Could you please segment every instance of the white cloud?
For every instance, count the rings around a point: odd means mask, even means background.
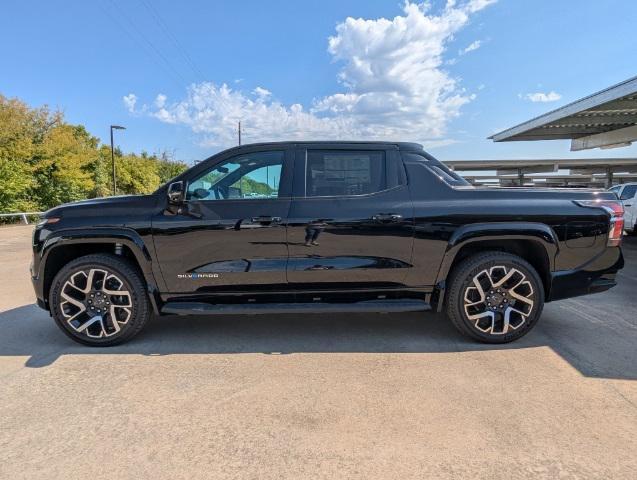
[[[156,98],[154,102],[155,106],[159,109],[162,109],[165,105],[167,100],[167,96],[161,93],[156,96]]]
[[[528,93],[524,95],[520,94],[519,97],[528,100],[532,102],[552,102],[560,100],[562,98],[561,94],[556,93],[555,91],[550,91],[552,92],[544,93],[542,92]]]
[[[465,48],[459,51],[460,56],[476,50],[480,48],[482,43],[480,40],[476,40],[469,45]]]
[[[130,113],[134,113],[136,104],[138,99],[138,98],[135,94],[131,93],[123,97],[123,101],[125,105],[125,106]]]
[[[257,86],[253,91],[253,93],[259,97],[264,97],[262,98],[268,97],[272,95],[270,91],[264,88]]]
[[[271,92],[259,86],[248,95],[225,84],[219,85],[208,82],[191,85],[184,99],[168,103],[165,97],[149,113],[163,122],[186,125],[203,137],[203,144],[225,146],[236,144],[236,124],[241,119],[245,140],[250,142],[281,139],[381,139],[410,140],[441,145],[450,140],[444,138],[450,121],[459,115],[461,107],[476,97],[459,86],[459,79],[453,77],[443,68],[445,61],[443,56],[455,34],[468,23],[472,14],[495,2],[495,0],[471,0],[459,2],[449,0],[439,12],[434,13],[429,3],[418,4],[405,2],[402,15],[392,18],[365,19],[349,17],[336,27],[336,34],[328,39],[328,50],[335,61],[343,63],[338,78],[344,90],[315,100],[308,109],[299,104],[285,105],[275,99]]]
[[[270,100],[268,95],[249,96],[240,91],[232,89],[226,84],[219,86],[209,82],[204,82],[190,87],[186,98],[150,113],[156,118],[167,123],[188,125],[194,132],[202,135],[204,145],[227,146],[236,144],[236,130],[238,121],[242,121],[242,132],[246,142],[252,142],[288,138],[292,139],[313,138],[339,138],[341,133],[351,131],[355,128],[352,122],[339,118],[321,118],[304,110],[300,104],[285,106],[274,100]]]

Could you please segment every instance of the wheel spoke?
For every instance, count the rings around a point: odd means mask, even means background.
[[[510,295],[517,300],[527,304],[532,307],[534,302],[529,298],[521,295],[515,292],[515,288],[523,284],[527,285],[529,289],[531,296],[533,293],[533,289],[531,284],[527,281],[522,281],[515,287],[509,291]]]
[[[465,292],[465,305],[468,307],[478,305],[484,302],[484,292],[481,292],[481,296],[480,297],[477,301],[472,301],[470,298],[473,291],[480,293],[480,290],[476,287],[468,287]]]
[[[485,298],[485,293],[481,284],[479,281],[479,277],[484,274],[488,277],[489,281],[491,280],[486,270],[484,270],[476,275],[473,280],[473,282],[480,295],[480,298],[483,302]]]
[[[95,290],[99,290],[100,280],[102,286],[105,282],[105,279],[108,273],[104,270],[98,269],[91,269],[88,274],[87,281],[87,285],[90,289]]]
[[[476,328],[486,333],[493,330],[495,323],[495,313],[491,311],[487,311],[474,315],[469,315],[468,318],[473,321]],[[491,322],[489,327],[485,329],[480,327],[480,321],[485,318],[490,318]]]
[[[96,323],[102,321],[102,317],[100,316],[93,316],[87,321],[83,323],[80,327],[76,328],[76,331],[81,332],[85,331],[87,328]]]
[[[73,297],[69,295],[63,290],[62,290],[60,294],[60,295],[65,301],[66,302],[71,304],[81,309],[81,311],[87,310],[86,309],[86,307],[82,301],[78,300]]]
[[[494,288],[500,287],[506,283],[506,282],[518,271],[514,269],[510,269],[508,273],[504,273],[506,274],[500,280],[495,283],[491,282]],[[499,268],[505,271],[507,270],[503,267],[494,267],[490,270],[492,271],[495,269]]]

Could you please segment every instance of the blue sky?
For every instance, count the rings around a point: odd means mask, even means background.
[[[64,111],[69,122],[86,124],[88,130],[106,142],[109,123],[124,124],[128,130],[117,134],[117,142],[125,151],[175,151],[177,158],[188,161],[203,158],[233,143],[235,123],[238,118],[245,124],[244,141],[335,138],[391,138],[424,142],[433,155],[443,159],[560,157],[579,156],[636,156],[637,146],[614,150],[570,153],[568,141],[492,143],[487,136],[637,74],[637,35],[634,24],[637,15],[637,1],[547,0],[458,0],[454,2],[433,2],[428,6],[390,1],[205,1],[101,0],[91,1],[22,1],[3,4],[3,27],[0,31],[0,94],[20,98],[32,105],[46,104]]]

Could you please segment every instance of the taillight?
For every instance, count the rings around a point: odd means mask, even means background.
[[[623,205],[620,201],[608,200],[603,200],[579,200],[574,202],[577,204],[584,207],[602,208],[610,214],[610,221],[607,245],[610,246],[618,246],[621,244],[624,227],[624,210]]]

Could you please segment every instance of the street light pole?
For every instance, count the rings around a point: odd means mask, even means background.
[[[126,128],[122,126],[114,125],[110,125],[110,140],[111,148],[112,170],[112,177],[113,195],[116,195],[116,176],[115,163],[114,152],[113,131],[114,129],[121,130],[125,130]]]

